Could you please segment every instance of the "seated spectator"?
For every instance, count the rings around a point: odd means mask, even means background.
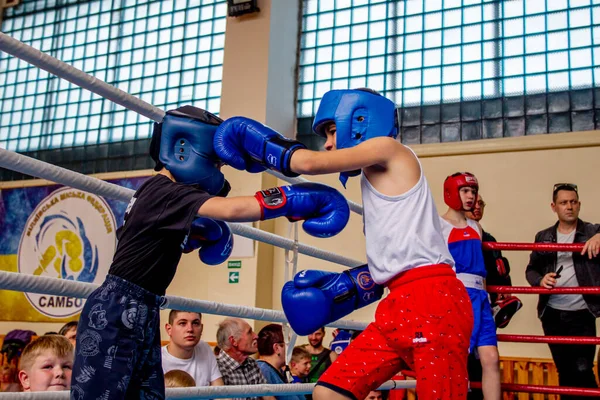
[[[323,346],[323,341],[325,337],[325,327],[322,327],[317,330],[308,336],[308,344],[304,345],[304,347],[311,355],[311,367],[309,376],[307,382],[312,383],[316,383],[320,377],[338,357],[338,354]]]
[[[378,390],[374,390],[370,392],[365,399],[366,400],[386,400],[387,395],[383,392],[385,391]]]
[[[76,337],[78,324],[78,321],[71,321],[67,323],[59,330],[58,334],[65,336],[72,344],[75,348],[76,341]]]
[[[172,370],[164,374],[165,384],[165,388],[186,387],[195,387],[196,383],[192,376],[186,372],[181,370]]]
[[[227,318],[219,324],[217,332],[217,343],[221,350],[217,358],[217,362],[225,385],[245,385],[266,384],[267,382],[256,361],[250,356],[258,351],[257,344],[258,337],[249,324],[240,318]],[[262,400],[274,400],[273,396],[262,396]],[[257,397],[248,397],[244,399],[253,400],[260,399]]]
[[[0,369],[0,392],[21,392],[22,390],[21,386],[18,382],[18,368],[14,365],[8,364],[4,364]]]
[[[261,329],[258,335],[257,345],[259,354],[259,359],[257,363],[263,374],[269,384],[280,384],[289,383],[287,377],[283,374],[282,370],[285,366],[285,352],[286,347],[284,339],[283,330],[281,324],[270,324]],[[305,395],[290,395],[288,396],[274,396],[278,400],[305,400]]]
[[[74,355],[74,350],[72,345],[64,336],[58,335],[44,335],[33,341],[25,347],[21,356],[19,370],[19,379],[25,392],[50,391],[56,391],[69,390],[71,386],[71,377]]]
[[[38,335],[34,332],[29,330],[13,330],[8,332],[4,338],[1,350],[0,351],[4,356],[4,362],[7,363],[16,362],[19,358],[23,350],[31,341],[33,336]]]
[[[304,346],[296,346],[293,350],[291,359],[290,364],[290,369],[293,379],[292,383],[306,383],[310,372],[311,366],[311,354],[306,350]]]
[[[201,321],[202,316],[200,313],[171,310],[169,314],[169,322],[164,326],[171,341],[161,349],[163,370],[165,374],[172,370],[179,370],[187,373],[195,380],[195,386],[220,386],[224,384],[213,352],[209,345],[201,340],[203,328]]]

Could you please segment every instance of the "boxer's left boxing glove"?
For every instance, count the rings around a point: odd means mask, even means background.
[[[301,183],[293,185],[273,188],[257,192],[255,196],[261,207],[261,220],[266,220],[283,216],[287,217],[291,222],[304,220],[303,229],[312,236],[324,238],[333,236],[340,232],[347,224],[350,214],[348,203],[341,193],[335,189],[325,185],[316,183]]]
[[[208,265],[217,265],[222,263],[228,259],[231,254],[233,247],[233,236],[229,227],[225,222],[202,217],[194,219],[187,240],[183,248],[183,253],[189,253],[199,248],[198,254],[201,261]]]
[[[275,170],[289,177],[295,177],[299,175],[292,171],[290,166],[293,153],[300,149],[306,149],[305,145],[295,140],[289,139],[259,122],[245,117],[233,117],[228,119],[219,126],[214,137],[214,148],[219,158],[229,165],[239,170],[246,170],[250,172],[262,172],[267,168]]]
[[[320,328],[349,314],[355,310],[361,308],[378,300],[383,296],[383,286],[376,284],[373,280],[366,264],[365,265],[347,270],[342,273],[336,273],[312,270],[301,271],[295,276],[293,281],[287,282],[284,286],[282,292],[282,307],[290,325],[295,332],[300,335],[308,335]]]
[[[508,324],[516,312],[522,307],[522,303],[518,297],[510,295],[504,295],[500,294],[494,304],[492,304],[492,311],[495,322],[497,328],[505,328]]]

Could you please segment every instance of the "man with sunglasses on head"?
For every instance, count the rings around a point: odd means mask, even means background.
[[[578,218],[581,206],[577,185],[569,183],[557,183],[553,188],[551,208],[557,215],[559,221],[549,228],[536,233],[535,243],[585,243],[582,252],[532,252],[526,271],[526,277],[531,286],[540,286],[547,289],[560,287],[600,286],[600,225],[585,222]],[[541,320],[545,336],[596,336],[595,318],[600,317],[600,297],[591,295],[539,295],[538,316]],[[558,371],[560,386],[596,388],[597,384],[593,373],[594,345],[572,345],[550,344],[549,346]],[[560,396],[564,400],[581,398],[574,396]]]

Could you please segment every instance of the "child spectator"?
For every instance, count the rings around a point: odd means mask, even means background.
[[[72,344],[75,348],[76,340],[76,332],[77,334],[78,321],[70,321],[63,326],[58,333],[59,334],[65,336]]]
[[[196,383],[192,376],[186,372],[181,370],[171,370],[164,375],[165,381],[165,388],[186,387],[195,387]]]
[[[44,335],[33,341],[25,347],[21,356],[18,377],[25,392],[52,391],[56,391],[69,390],[71,385],[71,378],[74,354],[74,350],[72,344],[63,335]]]
[[[292,383],[305,383],[306,378],[310,372],[311,364],[311,355],[304,347],[298,346],[293,349],[290,365],[290,369],[293,379]]]

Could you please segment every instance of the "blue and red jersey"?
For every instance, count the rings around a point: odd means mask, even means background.
[[[475,221],[467,219],[467,226],[463,228],[457,228],[442,218],[440,218],[442,230],[450,252],[455,261],[455,267],[456,273],[465,273],[477,275],[485,278],[487,274],[483,257],[481,234],[479,227]]]

